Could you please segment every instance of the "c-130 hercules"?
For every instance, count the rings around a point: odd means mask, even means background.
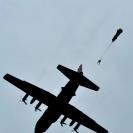
[[[80,85],[93,90],[96,91],[100,90],[99,89],[99,87],[92,82],[83,75],[82,69],[82,65],[80,65],[77,71],[77,72],[70,69],[61,65],[58,65],[57,68],[60,71],[68,78],[70,79],[68,83],[64,86],[58,96],[54,96],[54,95],[40,88],[25,81],[19,79],[9,74],[4,75],[4,79],[19,88],[26,93],[22,100],[25,104],[27,99],[27,98],[29,95],[33,97],[30,103],[32,104],[36,100],[38,100],[40,102],[36,105],[35,110],[40,110],[39,108],[41,104],[44,104],[48,106],[48,107],[42,116],[38,121],[35,127],[35,132],[33,133],[42,133],[46,131],[50,126],[53,123],[57,121],[59,117],[60,117],[63,113],[64,117],[59,124],[64,125],[67,118],[69,118],[73,121],[71,121],[69,126],[72,126],[76,121],[77,123],[75,127],[74,126],[74,131],[78,133],[78,131],[77,131],[80,125],[82,125],[98,133],[107,133],[108,131],[86,115],[70,104],[69,103],[69,102],[74,95],[75,97],[75,93],[77,89],[79,86]]]

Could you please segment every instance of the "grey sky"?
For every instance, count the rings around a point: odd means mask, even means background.
[[[26,0],[0,0],[0,78],[1,89],[0,94],[0,104],[1,108],[0,113],[0,133],[33,133],[35,124],[42,114],[44,112],[39,112],[35,113],[32,105],[25,106],[23,103],[19,102],[24,95],[24,93],[2,79],[3,75],[7,73],[11,74],[41,87],[56,95],[60,92],[60,87],[69,81],[56,69],[57,64],[61,64],[76,70],[78,65],[82,63],[85,75],[90,79],[101,87],[100,92],[94,92],[85,88],[80,87],[77,92],[77,96],[72,99],[71,103],[77,107],[100,124],[106,128],[112,133],[127,133],[132,131],[133,115],[132,117],[133,109],[133,88],[132,81],[133,63],[132,59],[133,53],[133,44],[132,46],[133,39],[132,35],[133,27],[133,7],[132,9],[133,2],[130,0],[102,0],[98,1],[94,0]],[[99,67],[96,63],[102,53],[109,44],[116,31],[120,27],[124,29],[124,33],[121,35],[108,52],[100,66]],[[66,127],[62,128],[59,123],[60,120],[52,125],[47,132],[48,133],[62,132],[67,133],[71,133],[72,128]],[[81,126],[78,130],[82,133],[94,133],[91,131]],[[46,110],[46,106],[42,106],[42,109]],[[70,119],[66,122],[69,123]],[[31,97],[29,99],[30,102]]]

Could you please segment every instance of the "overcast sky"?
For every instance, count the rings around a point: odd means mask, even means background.
[[[37,102],[32,105],[28,104],[27,106],[20,102],[25,93],[3,80],[4,74],[9,73],[19,78],[34,84],[56,95],[60,92],[60,88],[68,82],[67,78],[59,72],[56,68],[58,64],[64,65],[76,71],[80,64],[83,64],[84,74],[86,76],[100,87],[100,91],[96,92],[81,87],[77,90],[76,96],[71,100],[71,104],[75,106],[92,118],[104,127],[109,130],[110,133],[127,133],[132,132],[133,115],[133,87],[132,83],[133,75],[133,59],[132,61],[133,53],[133,25],[133,4],[132,0],[99,0],[101,1],[93,0],[15,0],[0,0],[0,78],[0,107],[1,105],[0,114],[0,133],[33,133],[35,125],[38,120],[45,110],[47,106],[41,106],[43,112],[35,112],[34,107],[37,103]],[[123,33],[112,46],[104,58],[104,59],[99,67],[96,62],[100,57],[105,49],[110,43],[112,38],[116,31],[120,26],[124,31]],[[62,132],[67,133],[71,133],[72,128],[67,126],[62,128],[59,123],[61,118],[47,130],[47,133],[57,133]],[[94,132],[82,126],[78,129],[82,133],[92,133]],[[31,98],[30,96],[27,101],[30,102]],[[68,118],[67,122],[69,125],[70,121]]]

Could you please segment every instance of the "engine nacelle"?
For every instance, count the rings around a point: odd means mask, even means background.
[[[27,103],[26,102],[27,98],[29,95],[30,94],[26,94],[22,99],[22,103],[23,101],[26,105]]]
[[[61,121],[61,123],[60,121],[61,126],[66,125],[65,121],[67,118],[65,115],[64,117]]]
[[[75,122],[73,119],[69,125],[70,126],[72,126]]]
[[[78,122],[77,124],[74,128],[74,131],[77,133],[79,132],[77,131],[80,126],[80,124]]]
[[[42,102],[40,102],[36,105],[35,110],[35,111],[40,110],[38,111],[42,111],[38,108],[41,106]]]
[[[31,104],[33,104],[34,103],[36,99],[33,97],[30,103]]]

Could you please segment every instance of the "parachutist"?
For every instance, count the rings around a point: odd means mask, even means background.
[[[100,64],[101,63],[101,59],[99,60],[98,60],[97,64]]]

